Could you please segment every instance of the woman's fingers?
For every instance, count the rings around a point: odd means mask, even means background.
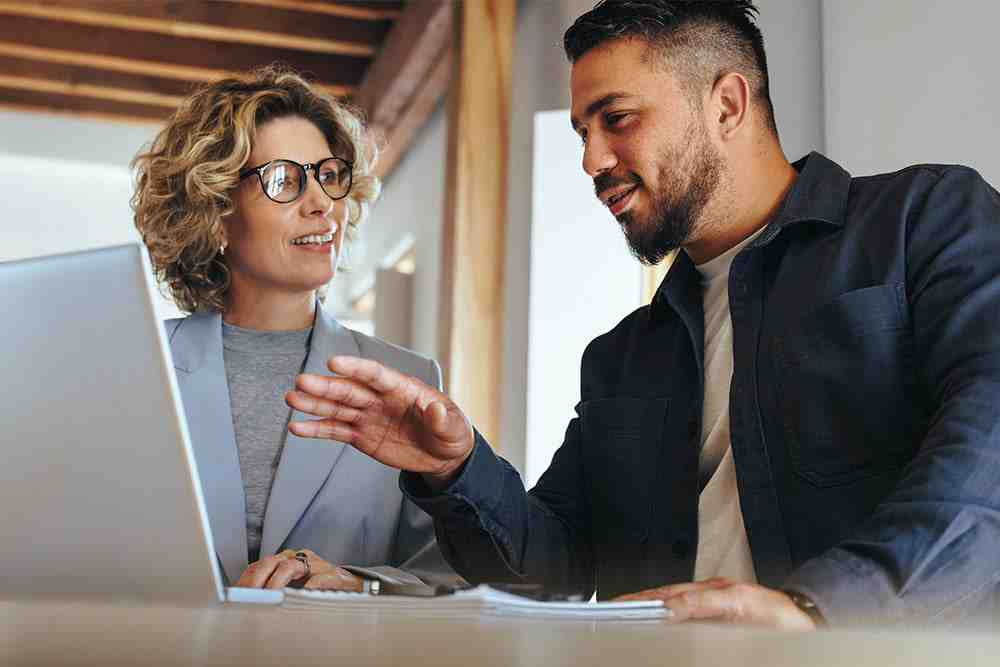
[[[293,552],[281,552],[281,553],[266,557],[250,564],[247,569],[243,572],[236,585],[237,587],[256,588],[264,588],[277,569],[284,563],[293,557]]]
[[[263,588],[278,590],[285,588],[292,582],[308,575],[308,568],[306,564],[293,557],[293,558],[283,560],[277,565]]]
[[[363,580],[339,567],[335,567],[332,571],[312,576],[305,584],[303,588],[317,590],[330,590],[356,592],[361,592],[363,589]]]

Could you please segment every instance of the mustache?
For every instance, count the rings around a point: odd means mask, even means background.
[[[609,173],[602,173],[593,178],[595,194],[599,199],[601,193],[611,188],[621,185],[640,185],[641,179],[635,174],[630,173],[627,177],[615,176]]]

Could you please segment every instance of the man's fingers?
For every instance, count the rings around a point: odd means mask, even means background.
[[[616,601],[668,600],[673,597],[694,591],[708,590],[725,588],[732,585],[733,581],[723,578],[715,578],[694,582],[670,585],[638,592],[617,597]]]
[[[673,611],[673,616],[670,620],[676,622],[688,620],[714,620],[722,622],[761,622],[763,619],[756,619],[748,616],[743,608],[742,601],[736,588],[731,587],[724,589],[707,589],[691,591],[673,597],[664,603]]]
[[[318,398],[312,395],[299,391],[288,391],[285,396],[286,403],[291,407],[301,412],[318,417],[334,419],[338,421],[350,424],[356,423],[362,417],[362,412],[357,409],[335,401]]]
[[[448,414],[447,407],[439,401],[433,401],[424,410],[424,423],[431,431],[435,435],[439,437],[444,437],[448,435]]]
[[[302,373],[296,377],[295,384],[300,393],[307,395],[315,399],[332,401],[361,409],[368,408],[378,400],[377,394],[367,387],[360,383],[351,379],[306,373]]]
[[[357,381],[371,388],[380,393],[390,392],[398,388],[405,380],[406,376],[375,361],[352,356],[335,356],[328,360],[327,366],[331,372]]]
[[[288,427],[290,432],[297,436],[302,437],[334,440],[348,444],[354,444],[358,438],[355,429],[347,424],[329,419],[319,419],[321,420],[295,421],[290,422]]]

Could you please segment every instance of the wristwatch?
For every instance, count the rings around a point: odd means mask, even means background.
[[[814,602],[808,596],[793,590],[782,590],[796,606],[800,610],[810,617],[815,624],[817,628],[824,627],[828,624]]]

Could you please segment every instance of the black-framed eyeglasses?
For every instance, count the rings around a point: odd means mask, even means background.
[[[263,191],[268,198],[278,203],[290,203],[298,199],[305,190],[308,171],[312,171],[317,181],[328,196],[335,201],[348,196],[352,185],[353,163],[338,157],[329,157],[314,163],[301,164],[289,159],[276,159],[255,167],[245,169],[238,175],[241,180],[252,174],[257,173]]]

